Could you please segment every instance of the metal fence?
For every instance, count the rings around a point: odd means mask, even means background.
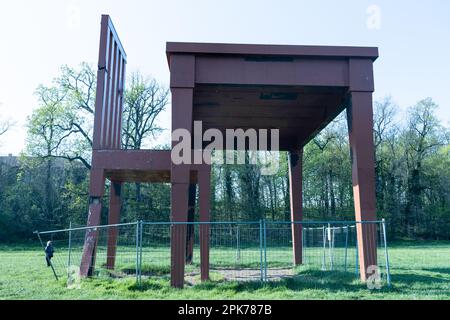
[[[359,223],[373,224],[377,232],[377,254],[378,272],[381,280],[390,286],[390,276],[388,252],[386,237],[386,228],[384,220],[367,222],[343,221],[304,221],[294,223],[301,226],[302,262],[301,266],[294,266],[292,235],[293,222],[261,221],[252,222],[207,222],[177,223],[186,225],[188,238],[186,252],[185,280],[194,285],[200,281],[200,226],[209,225],[209,276],[212,281],[276,281],[283,278],[301,275],[302,269],[347,273],[359,277],[359,266],[356,230]],[[52,265],[56,277],[70,277],[80,266],[86,232],[90,229],[96,229],[98,236],[94,265],[95,277],[135,277],[138,283],[150,277],[170,278],[171,259],[170,240],[171,228],[176,223],[166,222],[150,222],[138,221],[132,223],[74,228],[41,232],[35,231],[44,247],[47,241],[52,241],[55,252]]]

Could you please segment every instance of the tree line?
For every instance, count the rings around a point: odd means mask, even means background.
[[[39,86],[36,91],[38,105],[28,119],[26,149],[19,157],[1,157],[0,165],[0,241],[22,241],[32,238],[31,231],[67,227],[70,221],[74,225],[85,225],[88,207],[88,187],[96,81],[95,70],[88,64],[84,63],[77,67],[63,66],[59,75],[50,86]],[[430,98],[426,98],[409,107],[405,115],[400,114],[400,109],[390,96],[374,103],[374,134],[377,208],[379,218],[386,218],[389,238],[432,239],[450,239],[450,169],[449,127],[440,122],[436,115],[437,104]],[[304,148],[303,183],[303,206],[304,220],[354,220],[354,215],[350,157],[345,114],[341,114]],[[276,175],[262,175],[258,165],[212,165],[212,219],[232,221],[240,220],[253,221],[263,218],[273,220],[290,220],[287,153],[279,152],[280,169]],[[164,130],[158,124],[158,116],[169,104],[169,90],[155,80],[136,72],[130,76],[125,93],[124,104],[122,149],[143,149]],[[170,184],[143,184],[124,184],[122,196],[122,222],[139,220],[168,221],[170,213]],[[107,220],[107,197],[104,198],[103,222]],[[168,144],[156,148],[168,149]]]

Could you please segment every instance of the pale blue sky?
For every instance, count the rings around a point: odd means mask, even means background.
[[[0,118],[12,117],[18,123],[11,132],[0,139],[0,154],[18,154],[24,147],[25,133],[24,124],[26,118],[37,104],[33,92],[40,83],[50,84],[62,64],[76,65],[83,61],[97,64],[100,16],[103,12],[111,15],[128,56],[128,72],[139,70],[167,84],[169,75],[165,54],[165,41],[226,42],[243,43],[378,46],[380,51],[380,57],[375,64],[376,100],[390,93],[396,102],[404,109],[422,98],[430,96],[440,105],[438,116],[444,124],[450,120],[450,0],[420,1],[403,0],[283,1],[243,0],[211,1],[147,1],[127,0],[77,1],[47,0],[41,1],[1,0],[0,8]],[[375,4],[381,13],[379,28],[369,28],[367,24],[370,15],[368,8]],[[170,113],[170,108],[160,119],[165,127],[169,127]],[[160,140],[169,138],[167,133]]]

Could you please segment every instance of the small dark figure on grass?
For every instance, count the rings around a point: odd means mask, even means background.
[[[47,265],[48,267],[51,266],[51,260],[53,256],[54,252],[54,249],[51,241],[48,241],[46,246],[45,248],[45,252]]]

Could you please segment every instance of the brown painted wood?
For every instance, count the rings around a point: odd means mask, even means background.
[[[164,150],[100,150],[98,151],[94,151],[94,156],[92,164],[95,168],[110,169],[116,169],[120,170],[124,169],[131,170],[148,170],[161,171],[170,170],[171,164],[170,151]]]
[[[176,84],[182,87],[171,87],[172,99],[172,129],[183,129],[192,131],[193,88],[188,87],[190,84],[190,77],[181,72],[171,79],[171,85]],[[189,179],[191,166],[188,164],[181,164],[177,165],[171,161],[171,221],[178,222],[186,222],[188,217],[188,195],[190,183]],[[175,287],[182,288],[184,284],[185,256],[186,240],[186,225],[173,225],[171,232],[171,285]],[[185,59],[182,57],[173,58],[172,65],[172,69],[176,67],[185,72],[192,70],[193,59]],[[172,141],[172,148],[176,145],[177,141]]]
[[[245,57],[213,56],[198,56],[196,59],[196,74],[195,80],[197,84],[214,84],[237,85],[244,85],[248,86],[255,85],[301,86],[324,86],[345,87],[349,86],[348,67],[348,61],[341,59],[296,58],[291,61],[252,61]]]
[[[109,210],[108,217],[108,224],[112,225],[121,223],[120,222],[121,200],[120,196],[122,187],[121,183],[112,182],[110,188]],[[107,247],[107,258],[106,265],[107,269],[114,269],[115,264],[117,243],[118,233],[118,227],[111,227],[106,231],[108,232]]]
[[[126,55],[109,16],[103,14],[101,22],[99,57],[97,80],[95,115],[93,141],[93,149],[115,149],[120,148],[117,138],[120,134],[121,126],[121,117],[117,116],[122,112],[124,79],[126,60]]]
[[[186,250],[186,225],[182,224],[175,224],[171,226],[171,286],[180,288],[184,287],[185,254]],[[171,220],[174,222],[187,222],[188,200],[189,183],[172,183],[171,194],[171,202],[172,206],[171,211]]]
[[[302,168],[303,150],[290,151],[288,160],[289,168],[290,197],[291,223],[293,250],[293,260],[294,265],[298,265],[302,264],[302,225],[294,222],[301,222],[303,218],[302,215]]]
[[[352,177],[355,211],[355,217],[357,221],[376,221],[375,184],[374,155],[373,134],[372,92],[351,92],[351,103],[348,108],[347,115],[349,131],[349,139],[351,151],[352,169]],[[368,276],[367,268],[377,264],[376,224],[357,224],[357,232],[360,272],[361,278],[364,282]]]
[[[378,48],[374,47],[360,47],[338,46],[318,46],[296,45],[272,45],[250,44],[209,43],[181,42],[167,42],[166,47],[166,51],[169,59],[171,54],[175,53],[206,54],[231,55],[242,55],[283,56],[331,57],[347,58],[348,57],[359,57],[368,58],[374,61],[378,58]]]
[[[95,256],[96,248],[98,237],[98,230],[94,229],[87,229],[85,239],[80,267],[80,276],[85,277],[92,275],[95,267]],[[96,226],[100,224],[100,219],[101,215],[102,205],[100,201],[96,201],[89,205],[88,226]]]

